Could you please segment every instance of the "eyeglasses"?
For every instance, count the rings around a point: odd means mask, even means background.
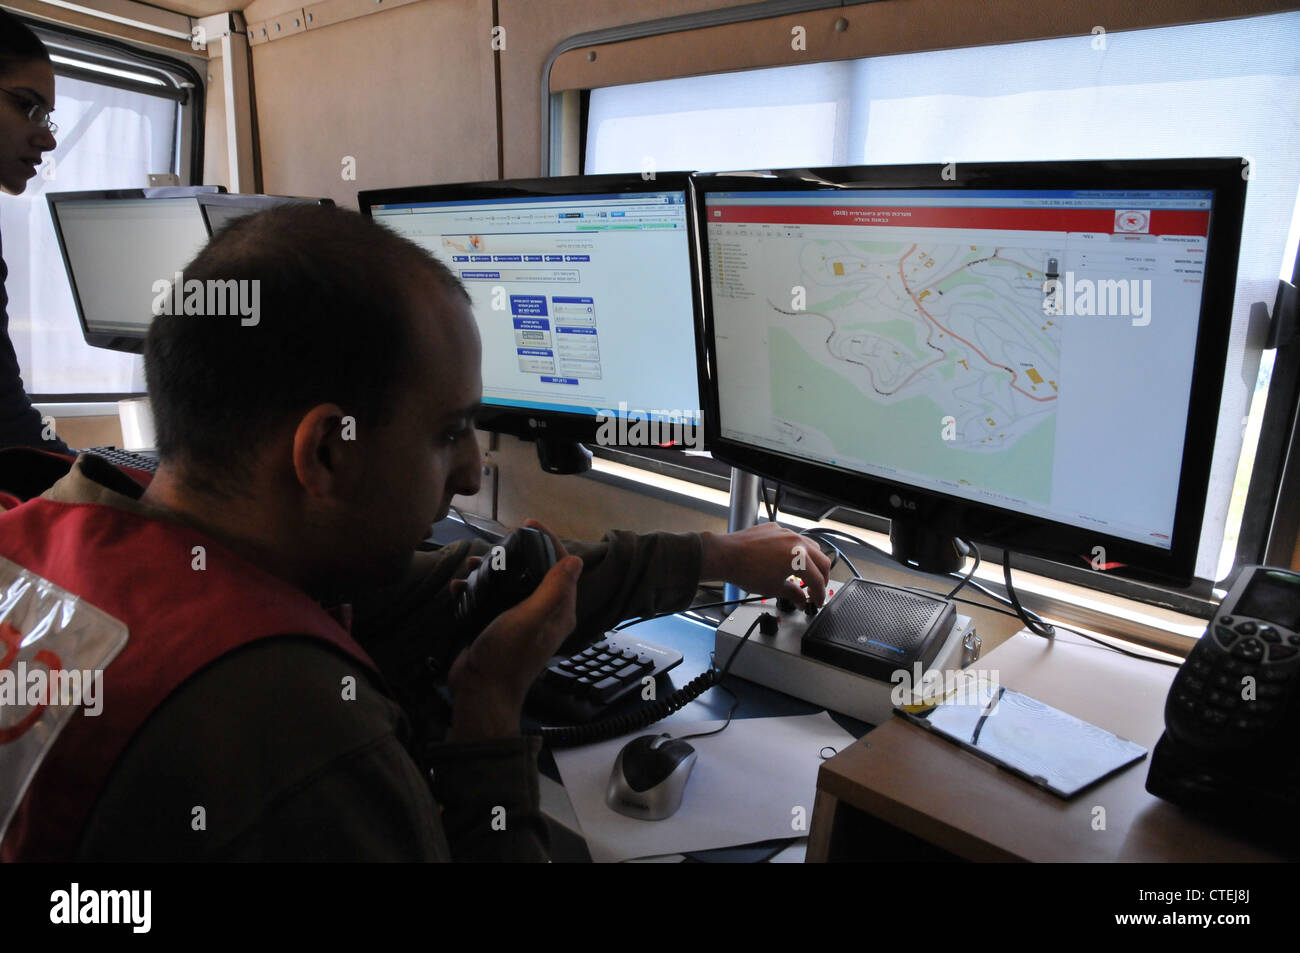
[[[41,104],[8,89],[0,88],[0,91],[11,97],[25,113],[28,119],[34,123],[45,128],[52,135],[57,134],[58,125],[50,120],[52,110]]]

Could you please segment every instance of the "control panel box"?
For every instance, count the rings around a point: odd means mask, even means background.
[[[972,618],[957,613],[951,631],[929,665],[908,673],[906,678],[888,682],[862,675],[803,654],[801,649],[804,633],[815,618],[798,609],[787,611],[778,609],[774,599],[742,605],[718,626],[715,637],[715,665],[725,666],[749,628],[764,611],[778,617],[777,632],[765,636],[757,626],[729,670],[740,677],[877,726],[889,718],[895,705],[895,687],[906,705],[916,700],[912,688],[919,689],[930,670],[957,672],[978,659],[980,645]]]

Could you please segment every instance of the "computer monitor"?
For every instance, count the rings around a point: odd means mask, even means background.
[[[478,426],[542,441],[538,450],[555,441],[689,443],[700,430],[697,255],[687,173],[660,173],[651,178],[634,175],[580,176],[486,182],[360,192],[361,211],[420,245],[451,268],[469,290],[482,341],[483,407]]]
[[[193,190],[164,189],[159,197],[147,197],[156,190],[131,189],[104,191],[51,193],[47,196],[57,237],[86,343],[99,347],[141,354],[161,281],[171,281],[206,243],[209,236]]]
[[[696,186],[705,258],[706,438],[713,456],[771,479],[890,519],[896,559],[933,571],[961,564],[953,538],[988,542],[1001,548],[1153,581],[1186,584],[1192,579],[1205,503],[1229,334],[1245,189],[1241,159],[970,164],[789,170],[763,175],[698,176]]]
[[[198,203],[210,235],[214,234],[226,225],[241,217],[281,205],[292,204],[307,204],[334,205],[331,199],[316,199],[282,196],[243,194],[217,194],[198,196]]]

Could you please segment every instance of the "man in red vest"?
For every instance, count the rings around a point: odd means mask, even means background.
[[[130,629],[127,645],[104,671],[100,715],[76,714],[49,748],[0,845],[2,859],[545,859],[547,836],[538,810],[537,741],[520,736],[520,711],[527,690],[566,637],[587,638],[621,618],[686,607],[702,579],[727,579],[751,591],[805,598],[789,578],[794,546],[807,547],[805,578],[813,602],[821,602],[829,564],[818,548],[780,527],[763,526],[732,535],[609,532],[602,543],[567,544],[553,538],[560,560],[531,597],[489,625],[445,673],[451,710],[439,709],[423,661],[438,653],[471,550],[467,544],[412,556],[455,494],[477,492],[481,463],[472,423],[481,394],[479,340],[466,293],[452,274],[416,246],[352,212],[297,205],[242,219],[221,232],[184,272],[185,291],[205,295],[198,310],[157,316],[146,344],[146,368],[162,462],[146,490],[98,458],[85,455],[43,495],[0,514],[0,556],[86,601]]]

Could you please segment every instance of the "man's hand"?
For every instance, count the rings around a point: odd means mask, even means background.
[[[764,523],[733,533],[722,535],[706,532],[702,533],[703,549],[701,580],[721,580],[735,584],[745,591],[762,595],[784,597],[803,607],[810,601],[815,607],[824,604],[831,561],[814,541],[773,523]],[[807,584],[806,591],[790,579],[793,574]]]
[[[518,735],[522,705],[529,689],[576,624],[576,584],[584,568],[581,558],[568,556],[557,536],[532,519],[524,524],[548,533],[554,545],[557,561],[530,597],[499,616],[459,655],[449,671],[448,682],[453,698],[453,722],[448,734],[448,741],[474,741]],[[458,579],[451,587],[457,596],[465,583]]]

